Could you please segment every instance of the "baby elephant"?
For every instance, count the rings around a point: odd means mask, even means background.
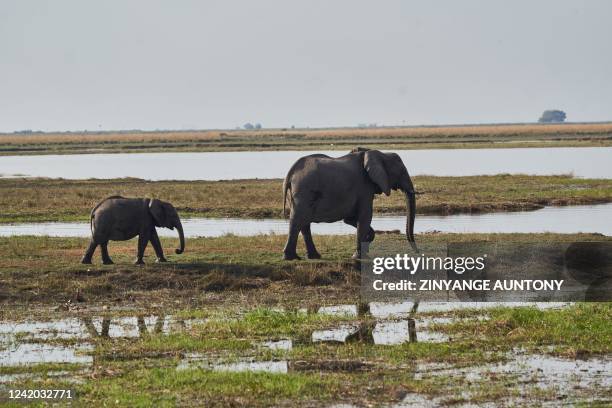
[[[157,258],[157,262],[167,262],[164,256],[161,244],[158,236],[155,227],[164,227],[172,230],[176,228],[178,232],[180,241],[180,248],[175,251],[178,255],[184,252],[185,244],[184,235],[181,222],[176,210],[171,204],[156,199],[140,198],[126,198],[119,196],[111,196],[102,201],[92,210],[90,222],[92,237],[90,244],[81,262],[85,264],[91,264],[92,257],[96,247],[100,244],[103,264],[114,264],[108,254],[107,246],[109,240],[123,241],[139,235],[137,258],[134,264],[143,264],[143,255],[148,242],[150,241],[155,251]]]

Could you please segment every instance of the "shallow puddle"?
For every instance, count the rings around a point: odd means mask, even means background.
[[[75,383],[82,383],[83,379],[78,376],[86,374],[86,369],[73,372],[69,371],[48,371],[44,373],[36,373],[24,372],[0,375],[0,385],[26,380],[41,380],[45,378],[49,378],[60,379],[64,382]]]
[[[291,350],[293,346],[293,344],[292,340],[288,339],[284,339],[280,340],[268,341],[261,343],[262,346],[271,350]]]
[[[598,392],[612,389],[612,360],[609,356],[582,360],[574,360],[544,355],[524,354],[519,351],[509,355],[509,361],[497,364],[489,364],[474,367],[456,368],[444,364],[428,363],[419,364],[414,379],[420,379],[439,376],[452,377],[456,380],[469,382],[486,381],[491,377],[507,376],[516,378],[519,385],[533,386],[540,390],[553,389],[556,396],[565,398],[577,395],[584,390],[589,398],[596,398]]]
[[[84,338],[88,337],[81,320],[74,318],[51,321],[19,322],[0,322],[0,344],[16,335],[23,336],[24,339],[61,339]]]
[[[407,342],[445,342],[450,340],[448,336],[442,333],[434,331],[428,328],[433,324],[448,324],[454,321],[454,319],[443,317],[437,317],[435,318],[426,318],[386,320],[377,320],[371,329],[371,333],[368,333],[368,329],[364,324],[358,323],[351,323],[341,324],[336,327],[314,331],[311,337],[312,343],[323,342],[331,342],[344,343],[352,339],[357,339],[379,345],[395,345]]]
[[[91,364],[93,358],[87,353],[94,349],[91,341],[99,338],[136,338],[156,333],[165,335],[191,329],[192,325],[204,323],[204,319],[188,319],[182,320],[169,316],[157,316],[151,315],[113,318],[104,317],[84,318],[70,318],[48,321],[0,322],[0,366],[12,366],[49,363],[72,363]],[[65,345],[51,343],[60,340],[77,340],[81,343]]]
[[[313,332],[311,338],[313,343],[320,342],[337,342],[342,343],[346,342],[347,338],[352,335],[356,334],[359,330],[359,324],[344,324],[337,327],[323,330],[318,330]]]
[[[336,306],[324,306],[319,308],[318,313],[321,314],[336,316],[357,316],[358,310],[356,305],[338,305]]]
[[[516,307],[534,307],[541,310],[560,308],[569,306],[574,303],[568,302],[462,302],[458,301],[456,302],[422,302],[418,304],[417,311],[421,313],[446,312],[451,311],[471,309],[477,309],[481,310],[486,309],[501,307],[515,308]]]
[[[93,361],[93,357],[84,353],[92,351],[94,347],[90,344],[84,343],[78,345],[70,346],[56,345],[40,343],[20,343],[9,347],[0,351],[0,366],[12,366],[47,363],[68,363],[91,364]]]
[[[414,342],[416,338],[416,331],[413,326],[411,329],[411,322],[407,320],[403,320],[399,321],[395,321],[381,322],[377,323],[372,333],[374,343],[378,345],[393,345],[400,344],[411,341],[411,334]]]
[[[216,371],[243,372],[247,371],[254,372],[284,373],[288,373],[288,362],[284,360],[282,361],[244,361],[228,363],[222,363],[211,361],[210,356],[206,356],[198,353],[194,353],[185,356],[179,363],[177,366],[177,370],[195,369],[200,369]]]
[[[287,361],[256,361],[252,362],[242,362],[226,364],[218,364],[211,367],[215,371],[244,372],[246,371],[255,372],[284,373],[288,373],[288,365]]]
[[[413,311],[415,307],[415,303],[411,301],[407,301],[403,302],[391,303],[383,302],[371,302],[369,305],[370,312],[374,318],[381,319],[391,318],[408,317]]]
[[[449,324],[455,320],[448,318],[416,319],[394,320],[377,322],[372,332],[374,344],[379,345],[396,345],[408,342],[418,342],[439,343],[451,340],[446,334],[434,331],[427,328],[432,324]]]

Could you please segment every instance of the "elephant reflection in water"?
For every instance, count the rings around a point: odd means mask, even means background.
[[[82,321],[88,333],[91,338],[111,338],[110,328],[111,326],[111,317],[103,317],[101,323],[101,329],[99,333],[91,317],[84,317]],[[147,326],[144,315],[137,316],[137,323],[138,333],[141,338],[143,338],[151,334],[162,334],[165,320],[165,315],[158,315],[154,325],[150,331]],[[178,320],[174,323],[182,329],[186,327],[184,320]],[[127,337],[125,335],[117,335],[112,337]]]

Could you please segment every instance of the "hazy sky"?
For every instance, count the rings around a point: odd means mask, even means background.
[[[567,111],[568,121],[612,120],[612,1],[598,1],[385,1],[287,1],[157,1],[147,0],[61,1],[0,0],[0,132],[23,129],[50,130],[230,128],[249,122],[261,122],[265,127],[306,126],[352,126],[361,123],[396,124],[428,124],[535,121],[544,109],[557,108]]]

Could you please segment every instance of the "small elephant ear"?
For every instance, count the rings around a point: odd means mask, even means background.
[[[160,200],[156,199],[151,199],[149,205],[149,209],[151,214],[156,222],[156,226],[162,226],[166,225],[166,215],[163,204]]]
[[[369,177],[381,190],[385,195],[390,196],[390,187],[389,178],[385,168],[382,154],[380,151],[372,150],[367,150],[364,155],[364,167]]]

